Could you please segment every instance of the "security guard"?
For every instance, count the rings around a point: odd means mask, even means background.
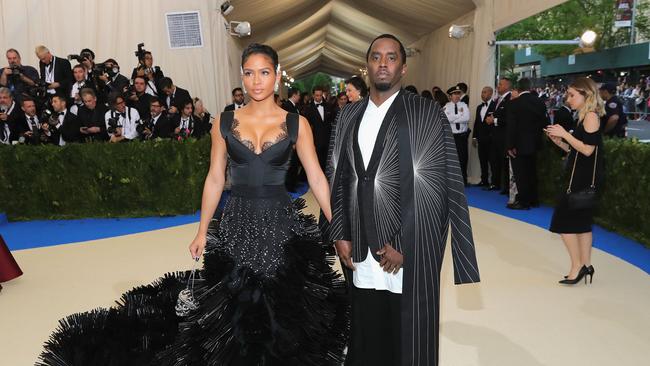
[[[599,89],[601,98],[605,101],[605,108],[606,114],[601,119],[601,130],[606,136],[613,137],[619,137],[624,138],[626,134],[627,118],[624,112],[622,103],[615,94],[617,88],[612,84],[603,84]]]
[[[467,185],[468,142],[468,138],[471,131],[469,128],[470,113],[469,108],[466,103],[460,101],[463,90],[457,85],[448,89],[447,93],[450,97],[450,101],[444,106],[444,111],[450,123],[456,146],[461,169],[465,185]]]

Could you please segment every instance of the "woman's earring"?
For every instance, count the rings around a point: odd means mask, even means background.
[[[276,80],[276,82],[274,86],[274,92],[277,93],[279,89],[279,84]]]
[[[247,94],[247,91],[244,85],[243,84],[242,82],[242,86],[241,89],[242,87],[242,92],[245,94]]]

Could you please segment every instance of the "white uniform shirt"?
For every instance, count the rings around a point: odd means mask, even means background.
[[[402,287],[403,269],[400,269],[397,274],[388,273],[383,270],[373,256],[368,247],[368,253],[366,259],[360,263],[353,263],[356,269],[353,273],[353,282],[355,287],[364,289],[387,290],[393,293],[402,294]],[[370,99],[359,127],[358,138],[358,142],[365,167],[368,166],[381,125],[389,109],[398,94],[397,92],[378,107]]]
[[[454,134],[458,134],[468,132],[468,124],[470,119],[470,115],[469,108],[464,102],[460,101],[457,103],[449,102],[444,106],[444,111],[451,126],[452,132]]]

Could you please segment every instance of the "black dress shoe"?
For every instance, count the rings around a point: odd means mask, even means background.
[[[510,204],[509,205],[508,203],[506,207],[510,209],[517,210],[529,210],[530,208],[530,206],[523,204],[520,202],[515,202]]]

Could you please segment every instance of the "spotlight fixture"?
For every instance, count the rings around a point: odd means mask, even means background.
[[[234,6],[230,4],[232,3],[229,1],[224,1],[220,7],[222,15],[225,16],[229,15],[234,9]]]
[[[449,38],[460,39],[466,37],[469,33],[473,32],[473,27],[469,25],[452,25],[449,29]]]
[[[236,36],[242,38],[240,37],[250,36],[251,32],[251,26],[249,22],[245,21],[230,21],[230,23],[226,25],[226,29],[229,31],[230,35]]]
[[[580,38],[579,46],[582,48],[592,47],[596,41],[597,35],[594,31],[590,30],[588,30],[584,32]]]
[[[408,47],[410,48],[406,48],[406,57],[412,57],[421,53],[420,49],[416,48],[414,48]]]

